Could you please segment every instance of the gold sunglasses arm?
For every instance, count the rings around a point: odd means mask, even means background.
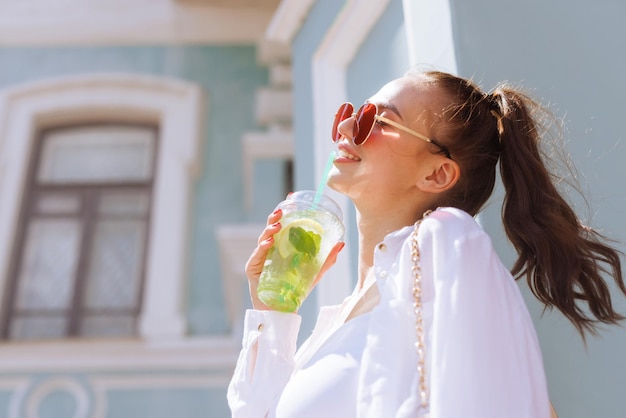
[[[417,132],[398,123],[382,116],[376,115],[376,120],[379,120],[394,127],[403,131],[419,138],[427,142],[432,143],[431,139]]]

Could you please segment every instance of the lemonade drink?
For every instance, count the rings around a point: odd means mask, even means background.
[[[296,311],[308,293],[316,276],[332,248],[343,237],[344,229],[341,219],[341,211],[335,202],[324,195],[318,204],[312,203],[315,193],[311,191],[301,191],[294,193],[277,207],[283,209],[282,228],[274,237],[274,246],[270,249],[260,277],[257,292],[259,299],[270,308],[286,312]]]

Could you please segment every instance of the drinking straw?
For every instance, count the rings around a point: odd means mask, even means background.
[[[332,167],[333,162],[335,158],[335,151],[331,151],[328,158],[323,172],[319,182],[313,202],[312,208],[315,209],[319,203],[323,194],[326,185],[327,179],[329,172]]]

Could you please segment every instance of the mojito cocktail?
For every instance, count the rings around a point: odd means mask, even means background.
[[[326,196],[316,205],[311,205],[314,192],[302,191],[293,194],[279,206],[284,212],[281,220],[282,228],[274,237],[274,245],[270,250],[260,277],[257,292],[259,299],[272,309],[287,312],[296,311],[308,293],[315,278],[333,246],[343,237],[344,229],[341,219],[341,212],[336,204]]]

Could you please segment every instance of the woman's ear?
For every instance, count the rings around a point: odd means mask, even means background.
[[[459,180],[461,172],[459,165],[453,160],[447,158],[443,158],[437,161],[437,164],[432,165],[430,171],[420,179],[418,186],[422,191],[430,193],[440,193],[448,190],[454,186]]]

